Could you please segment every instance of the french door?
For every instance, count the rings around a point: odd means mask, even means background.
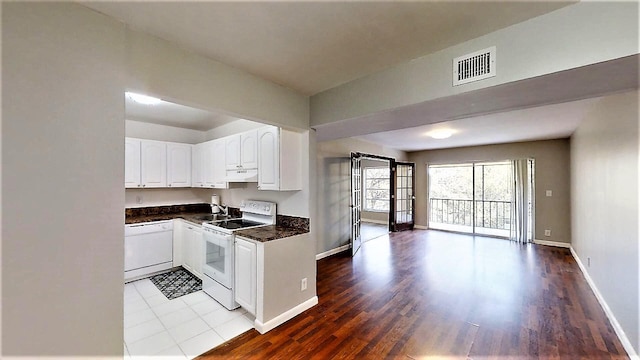
[[[392,176],[392,186],[394,190],[392,194],[392,212],[393,216],[392,225],[392,231],[412,230],[414,226],[415,200],[415,164],[406,162],[394,162],[393,167],[394,176]]]
[[[362,158],[360,154],[351,152],[351,202],[350,206],[351,210],[350,214],[351,222],[351,241],[352,255],[355,255],[358,250],[360,249],[362,241],[361,234],[361,222],[362,200],[362,169],[361,164]]]

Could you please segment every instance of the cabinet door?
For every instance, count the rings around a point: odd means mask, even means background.
[[[258,167],[257,148],[257,137],[258,133],[257,130],[252,130],[241,134],[241,149],[240,153],[241,159],[240,164],[242,168],[247,169],[255,169]]]
[[[234,281],[235,293],[235,301],[250,313],[255,315],[256,311],[257,277],[257,260],[256,255],[257,251],[255,243],[236,237],[235,244],[235,277]]]
[[[141,181],[143,187],[166,187],[167,164],[166,159],[166,143],[159,141],[141,140]]]
[[[269,126],[258,130],[258,188],[261,190],[279,190],[280,171],[279,156],[279,144],[278,127]]]
[[[188,224],[185,224],[183,234],[183,267],[184,267],[193,274],[202,279],[202,268],[204,259],[202,239],[202,231],[196,226]]]
[[[241,138],[240,134],[224,137],[225,143],[225,168],[228,170],[237,170],[241,165],[240,161],[241,161],[240,155],[241,149]]]
[[[203,267],[204,259],[204,249],[202,231],[199,227],[195,227],[192,231],[192,238],[193,264],[193,272],[198,278],[202,279],[203,275],[202,271]]]
[[[172,267],[182,266],[184,263],[184,227],[184,222],[180,219],[174,219],[173,222],[173,260]]]
[[[191,187],[191,145],[187,144],[173,143],[167,143],[167,187]]]
[[[192,150],[192,187],[205,187],[204,174],[204,169],[203,148],[203,144],[196,144],[198,145],[193,145]]]
[[[212,167],[212,183],[213,187],[218,188],[228,188],[228,184],[225,180],[226,176],[226,168],[225,164],[226,146],[224,139],[219,139],[213,141],[210,148],[210,155],[212,159],[211,163]]]
[[[214,141],[209,141],[202,144],[203,146],[203,166],[205,187],[214,187],[215,183],[214,176],[214,158],[213,149]]]
[[[141,186],[141,150],[140,139],[125,138],[125,188],[136,188]]]

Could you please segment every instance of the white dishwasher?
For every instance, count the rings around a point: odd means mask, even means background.
[[[160,271],[172,268],[173,254],[173,222],[169,220],[126,225],[125,228],[125,269],[124,273],[125,281]]]

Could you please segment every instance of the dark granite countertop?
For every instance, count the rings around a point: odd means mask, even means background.
[[[269,225],[255,228],[245,229],[234,232],[236,235],[260,242],[266,242],[285,238],[308,233],[309,229],[300,228],[296,228],[277,225]]]
[[[210,220],[203,220],[204,216],[211,215],[209,204],[200,204],[173,205],[137,208],[129,208],[125,209],[125,224],[132,224],[156,221],[171,220],[178,218],[185,220],[199,226],[204,222],[208,222]],[[237,235],[260,242],[264,242],[281,239],[288,237],[304,234],[309,232],[309,219],[305,218],[278,214],[276,217],[276,225],[261,226],[261,227],[235,231]],[[229,207],[229,213],[233,218],[240,217],[242,214],[238,208]]]

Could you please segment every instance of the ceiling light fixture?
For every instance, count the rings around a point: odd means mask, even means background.
[[[455,132],[454,130],[448,129],[437,129],[439,130],[434,130],[428,133],[429,136],[435,139],[445,139],[451,137]]]
[[[161,103],[162,101],[161,99],[141,94],[130,92],[125,92],[126,96],[130,98],[133,101],[141,104],[148,105],[155,105]]]

